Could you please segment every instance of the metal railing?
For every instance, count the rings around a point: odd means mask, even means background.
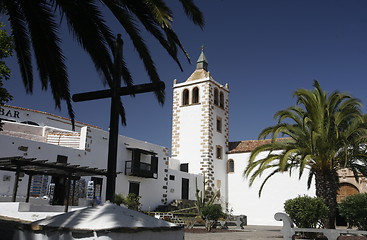
[[[151,164],[140,162],[137,164],[133,164],[133,161],[126,161],[125,164],[125,175],[143,177],[148,178],[152,178],[153,176],[153,174],[151,170]]]

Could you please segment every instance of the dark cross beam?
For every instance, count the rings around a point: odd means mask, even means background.
[[[112,201],[114,200],[116,180],[116,165],[117,159],[118,139],[120,100],[120,96],[163,90],[166,88],[164,82],[150,83],[125,87],[121,87],[122,52],[122,46],[123,42],[119,33],[115,44],[114,65],[113,81],[111,89],[98,91],[75,94],[71,98],[75,102],[87,101],[111,97],[110,125],[109,136],[108,158],[107,171],[106,200]]]

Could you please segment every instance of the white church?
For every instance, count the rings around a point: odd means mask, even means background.
[[[169,148],[119,135],[116,186],[116,194],[134,193],[141,196],[142,210],[152,211],[160,205],[166,205],[176,200],[186,199],[195,200],[196,188],[203,190],[203,176],[206,180],[205,190],[214,192],[220,190],[220,204],[235,215],[246,215],[248,225],[280,225],[273,217],[276,212],[283,211],[283,203],[288,199],[304,194],[314,196],[315,188],[307,190],[306,177],[298,180],[298,175],[290,176],[286,173],[273,176],[264,187],[261,197],[257,194],[263,179],[257,179],[252,187],[242,174],[248,163],[249,156],[252,150],[268,140],[255,140],[236,142],[229,142],[229,86],[214,79],[208,69],[208,61],[202,51],[195,70],[184,82],[173,81],[172,148],[170,152]],[[72,198],[70,205],[86,206],[91,197],[104,200],[106,185],[106,177],[108,142],[109,132],[97,127],[77,121],[75,131],[70,131],[72,125],[68,119],[44,112],[12,106],[0,106],[0,117],[4,127],[0,134],[0,201],[30,201],[50,194],[51,188],[55,204],[64,205],[66,200]],[[343,192],[366,192],[366,183],[357,183],[345,172],[341,179]],[[93,186],[91,193],[88,189],[88,185]]]

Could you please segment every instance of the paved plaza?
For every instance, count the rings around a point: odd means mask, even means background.
[[[279,239],[283,238],[280,232],[281,227],[273,226],[245,226],[245,229],[236,231],[217,232],[209,233],[185,233],[185,240],[262,240]]]

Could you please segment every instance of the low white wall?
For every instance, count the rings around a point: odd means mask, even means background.
[[[0,215],[12,218],[15,218],[27,221],[34,221],[46,218],[52,216],[64,213],[64,208],[58,208],[61,206],[56,206],[55,208],[51,208],[55,206],[49,206],[51,207],[48,212],[44,211],[41,212],[37,211],[19,211],[20,207],[21,209],[23,208],[19,206],[25,203],[13,202],[1,202],[0,205]],[[69,208],[69,211],[80,209],[81,208]]]
[[[180,230],[175,230],[169,231],[165,230],[159,231],[160,230],[150,231],[128,232],[114,232],[110,230],[105,232],[103,231],[95,233],[91,231],[87,234],[82,232],[77,232],[73,233],[69,231],[58,230],[58,231],[43,233],[35,233],[31,231],[25,230],[17,230],[13,239],[16,240],[26,240],[30,239],[41,240],[57,239],[72,240],[76,239],[81,240],[94,240],[98,239],[105,240],[116,240],[120,239],[129,240],[150,240],[161,239],[180,240],[184,239],[184,232],[181,228]]]
[[[175,158],[170,158],[169,161],[169,168],[173,170],[180,170],[180,164],[181,164],[180,160],[179,160]]]

